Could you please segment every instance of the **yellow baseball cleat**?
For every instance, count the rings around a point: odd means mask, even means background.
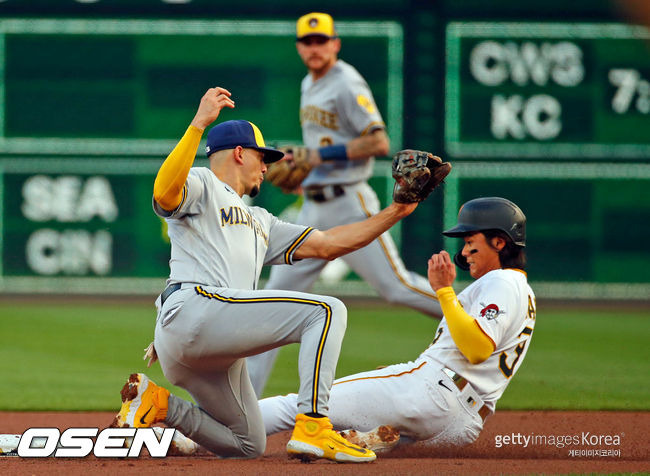
[[[161,387],[150,381],[146,375],[139,373],[137,374],[131,374],[121,391],[122,405],[120,411],[111,426],[118,427],[149,427],[155,423],[164,421],[168,410],[168,400],[170,393],[167,389]]]
[[[287,445],[287,451],[290,456],[307,461],[322,458],[338,462],[349,462],[353,463],[372,462],[377,458],[372,450],[362,448],[349,442],[332,429],[333,427],[328,417],[314,418],[299,413],[296,417],[296,423],[290,440]]]

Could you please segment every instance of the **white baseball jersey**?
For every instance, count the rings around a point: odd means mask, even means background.
[[[300,118],[304,145],[310,148],[346,143],[379,128],[384,128],[384,123],[375,103],[368,84],[355,68],[342,60],[338,60],[326,75],[314,82],[310,73],[301,82],[301,99]],[[314,168],[302,183],[303,187],[318,185],[343,184],[353,183],[368,179],[372,175],[374,158],[363,160],[341,161],[331,161]]]
[[[263,264],[291,264],[295,251],[313,229],[308,227],[283,222],[262,208],[247,206],[239,195],[228,185],[220,181],[209,168],[200,167],[191,169],[184,188],[182,201],[178,208],[171,213],[164,210],[154,201],[154,210],[158,215],[167,219],[169,236],[171,242],[170,277],[167,283],[196,283],[222,287],[242,289],[256,289]]]
[[[368,431],[381,425],[389,425],[399,430],[402,436],[400,442],[422,441],[431,446],[461,446],[475,442],[484,426],[480,411],[483,405],[494,412],[495,404],[524,359],[535,324],[535,298],[523,271],[507,269],[491,271],[468,286],[458,297],[466,312],[475,317],[484,331],[496,343],[496,350],[486,361],[475,365],[470,364],[457,348],[450,335],[444,317],[439,325],[434,341],[415,361],[391,365],[383,368],[347,376],[336,380],[332,388],[330,402],[330,418],[336,430],[352,429]],[[267,434],[271,434],[291,428],[297,411],[297,394],[261,399],[260,406]],[[470,383],[460,389],[445,369],[451,369]]]
[[[508,269],[500,269],[491,271],[472,283],[458,295],[458,299],[466,312],[476,319],[482,330],[496,345],[495,351],[486,361],[475,365],[470,363],[459,350],[449,332],[445,317],[441,320],[432,344],[420,356],[437,362],[467,379],[477,391],[487,405],[493,410],[497,399],[501,397],[511,378],[517,371],[527,352],[529,343],[535,324],[535,296],[527,281],[526,275],[522,270]]]

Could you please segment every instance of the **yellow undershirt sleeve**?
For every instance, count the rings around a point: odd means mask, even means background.
[[[453,288],[449,286],[437,290],[436,293],[446,320],[449,331],[454,341],[461,352],[471,364],[478,364],[484,361],[494,352],[496,345],[492,340],[481,328],[476,319],[465,312],[457,298]]]
[[[178,207],[182,200],[184,185],[194,161],[203,132],[203,130],[190,125],[184,135],[163,163],[158,172],[154,184],[154,199],[164,210],[173,211]]]

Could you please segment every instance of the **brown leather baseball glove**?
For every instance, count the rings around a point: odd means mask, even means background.
[[[392,175],[396,182],[393,191],[393,201],[400,203],[410,203],[423,201],[444,179],[450,172],[452,167],[450,163],[441,161],[441,158],[425,151],[407,149],[398,152],[393,158],[392,169]]]
[[[303,146],[287,146],[277,148],[285,153],[285,157],[279,161],[269,164],[265,177],[266,180],[279,187],[286,193],[290,193],[300,186],[313,167],[309,162],[309,150]]]

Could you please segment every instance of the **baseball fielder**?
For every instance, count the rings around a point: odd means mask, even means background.
[[[457,296],[451,286],[456,276],[456,270],[447,252],[443,251],[432,256],[428,263],[429,282],[440,300],[444,314],[431,345],[414,361],[337,379],[332,388],[330,417],[335,429],[356,429],[342,433],[351,441],[376,450],[390,448],[398,441],[385,425],[399,431],[403,442],[424,441],[433,445],[466,445],[477,439],[487,416],[494,412],[496,404],[527,354],[535,323],[535,296],[527,281],[525,271],[525,216],[515,204],[503,198],[489,197],[469,201],[461,209],[457,225],[442,234],[464,239],[465,244],[454,260],[463,268],[468,270],[475,281]],[[267,435],[291,428],[296,412],[296,394],[261,399],[260,404]]]
[[[206,149],[211,168],[191,168],[204,129],[216,119],[223,107],[235,107],[229,91],[215,87],[206,92],[186,133],[161,166],[154,184],[153,206],[156,213],[167,220],[171,246],[170,275],[166,288],[156,302],[158,311],[153,346],[168,381],[189,391],[197,404],[178,398],[149,380],[144,374],[132,374],[122,390],[122,407],[114,422],[116,426],[146,427],[162,421],[211,451],[223,457],[257,457],[264,453],[266,439],[263,421],[244,358],[288,343],[301,342],[299,361],[300,389],[296,400],[299,413],[295,418],[294,434],[286,447],[290,455],[302,458],[325,458],[340,462],[367,462],[376,459],[373,452],[350,444],[333,431],[327,415],[330,389],[346,324],[346,307],[338,299],[299,292],[257,289],[261,267],[266,264],[292,264],[306,258],[332,259],[366,245],[416,208],[417,203],[394,203],[364,221],[320,231],[310,227],[282,222],[262,208],[247,206],[241,196],[258,194],[268,164],[283,157],[282,152],[265,146],[261,131],[249,121],[227,121],[214,126],[208,134]]]
[[[326,229],[339,225],[358,221],[377,213],[380,208],[379,200],[367,181],[372,174],[375,155],[386,155],[389,151],[389,143],[384,124],[367,83],[354,67],[336,57],[342,44],[336,34],[332,17],[324,13],[310,13],[297,20],[297,51],[310,72],[302,81],[300,116],[304,144],[308,149],[310,164],[316,165],[302,183],[304,202],[295,223]],[[406,305],[434,317],[441,317],[440,306],[426,279],[406,269],[390,235],[385,233],[362,249],[345,256],[344,261],[382,296],[390,302]],[[272,269],[266,289],[288,289],[305,292],[309,291],[328,261],[310,258],[292,266],[279,266]],[[264,354],[248,358],[248,366],[256,393],[261,395],[276,358],[277,348]]]

